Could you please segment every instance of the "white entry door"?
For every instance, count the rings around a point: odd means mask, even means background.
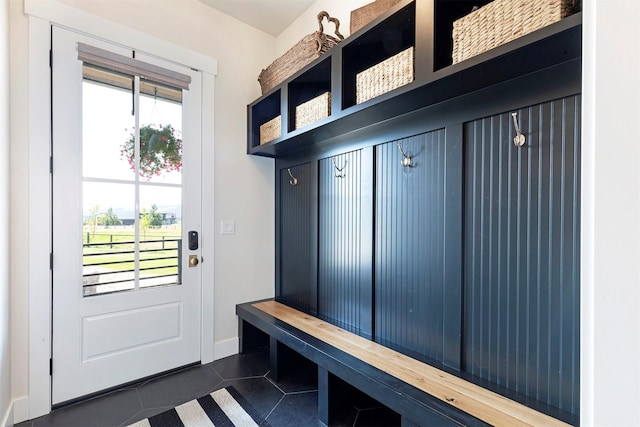
[[[198,72],[136,52],[54,27],[52,44],[53,260],[53,324],[52,399],[54,405],[191,363],[200,361],[201,275],[199,234],[201,230],[201,82]]]

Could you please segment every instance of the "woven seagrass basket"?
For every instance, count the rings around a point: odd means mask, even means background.
[[[279,115],[273,119],[272,119],[261,125],[259,129],[260,137],[260,146],[280,137],[281,135],[281,116]]]
[[[306,36],[281,56],[271,63],[267,68],[262,70],[258,78],[263,95],[264,94],[313,61],[325,53],[344,39],[343,35],[339,32],[339,20],[330,16],[326,11],[322,11],[317,15],[319,30]],[[322,22],[325,18],[330,22],[334,23],[335,27],[335,37],[324,33],[324,28]]]
[[[375,0],[375,1],[359,8],[352,10],[350,14],[350,34],[352,34],[376,18],[401,1],[402,0]]]
[[[330,92],[326,92],[308,101],[297,106],[295,114],[295,129],[298,129],[325,118],[331,114],[331,96]]]
[[[356,103],[359,104],[397,88],[412,82],[414,79],[414,48],[411,47],[361,72],[356,75]]]
[[[560,20],[578,11],[580,7],[579,0],[496,0],[453,22],[453,50],[452,55],[454,64],[479,54],[537,30]]]

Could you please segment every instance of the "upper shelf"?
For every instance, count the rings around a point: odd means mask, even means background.
[[[331,139],[440,102],[581,57],[582,13],[577,13],[550,25],[456,64],[452,64],[451,53],[452,49],[451,30],[454,21],[468,13],[473,5],[485,4],[489,1],[415,0],[404,0],[381,16],[358,31],[284,82],[248,106],[248,131],[247,154],[280,157]],[[358,74],[378,63],[412,48],[413,74],[408,83],[368,100],[363,101],[356,98]],[[298,107],[317,96],[330,92],[326,108],[315,122],[298,126],[295,113],[302,114]],[[260,145],[260,126],[271,120],[280,123],[280,136]]]

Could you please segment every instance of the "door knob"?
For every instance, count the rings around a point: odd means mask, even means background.
[[[189,255],[189,267],[194,267],[198,265],[199,263],[198,256],[196,255]]]

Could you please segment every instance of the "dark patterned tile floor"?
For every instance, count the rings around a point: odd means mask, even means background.
[[[268,349],[264,348],[240,355],[235,355],[206,364],[189,367],[110,392],[106,394],[56,409],[48,415],[18,424],[15,427],[109,427],[124,426],[165,411],[173,407],[221,388],[232,385],[249,403],[259,413],[274,427],[293,426],[297,427],[318,426],[317,399],[317,369],[312,363],[304,360],[297,364],[295,370],[285,373],[276,382],[270,374]],[[379,427],[400,426],[399,416],[363,395],[354,400],[354,404],[342,408],[333,415],[331,426]]]

